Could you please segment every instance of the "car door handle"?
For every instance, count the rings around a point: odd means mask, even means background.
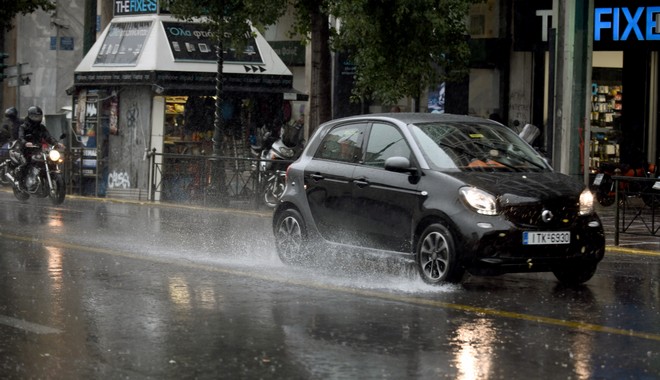
[[[357,179],[353,181],[358,187],[363,188],[369,186],[369,182],[367,180],[363,179]]]
[[[324,177],[320,174],[312,174],[310,177],[315,181],[319,181],[323,180]]]

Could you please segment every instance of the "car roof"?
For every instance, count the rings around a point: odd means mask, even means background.
[[[499,123],[483,118],[465,115],[460,115],[444,113],[414,113],[383,113],[356,115],[330,121],[329,123],[334,124],[340,122],[344,122],[364,120],[396,120],[406,124],[413,124],[435,122],[489,122],[495,124],[499,124]]]

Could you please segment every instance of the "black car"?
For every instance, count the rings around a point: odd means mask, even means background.
[[[503,273],[552,271],[559,281],[568,284],[581,284],[591,278],[604,254],[605,241],[603,227],[594,210],[592,193],[581,183],[567,175],[556,173],[539,153],[510,129],[496,122],[474,117],[443,114],[393,113],[356,116],[331,121],[320,126],[300,158],[288,168],[286,190],[273,216],[273,226],[278,254],[283,262],[292,263],[312,255],[323,254],[319,247],[334,246],[374,250],[407,255],[414,260],[423,280],[429,283],[460,282],[466,270],[475,275],[494,275]]]

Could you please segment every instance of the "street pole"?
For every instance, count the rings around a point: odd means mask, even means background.
[[[580,176],[583,162],[579,161],[585,150],[581,149],[581,138],[585,138],[582,143],[588,144],[586,132],[588,128],[586,121],[587,102],[585,100],[587,96],[587,72],[591,70],[590,64],[591,60],[591,48],[588,41],[592,31],[590,27],[590,15],[593,11],[593,0],[560,0],[558,12],[557,58],[555,79],[556,87],[554,151],[553,157],[559,158],[553,164],[561,172],[575,177]],[[588,164],[583,170],[588,171]]]
[[[20,104],[20,100],[21,94],[20,94],[22,70],[21,69],[22,63],[20,63],[17,59],[16,64],[16,77],[17,81],[16,88],[16,97],[15,106],[18,112],[20,119],[21,111]]]

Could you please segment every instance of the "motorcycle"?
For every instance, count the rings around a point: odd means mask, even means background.
[[[26,201],[32,196],[40,198],[49,197],[54,205],[58,205],[64,202],[66,191],[63,174],[60,169],[60,166],[63,162],[63,154],[53,145],[44,144],[38,146],[28,143],[25,148],[29,159],[28,163],[24,169],[25,173],[21,182],[17,184],[11,169],[19,163],[10,157],[1,164],[0,171],[4,176],[12,185],[14,196],[21,201]]]
[[[628,165],[606,164],[601,164],[595,174],[592,184],[592,188],[600,205],[607,207],[611,206],[615,201],[616,185],[613,176],[619,176],[649,178],[658,178],[656,166],[652,164],[647,168],[639,167],[635,168]],[[660,201],[656,199],[658,195],[660,186],[656,184],[658,182],[645,182],[619,181],[619,191],[621,194],[639,196],[647,206],[653,207],[657,207]],[[622,201],[627,200],[623,196]]]
[[[284,192],[286,184],[286,170],[291,162],[297,159],[304,149],[303,134],[303,122],[296,122],[283,126],[280,138],[273,142],[269,149],[262,150],[259,170],[265,180],[264,197],[265,204],[269,207],[276,207],[280,199]]]

